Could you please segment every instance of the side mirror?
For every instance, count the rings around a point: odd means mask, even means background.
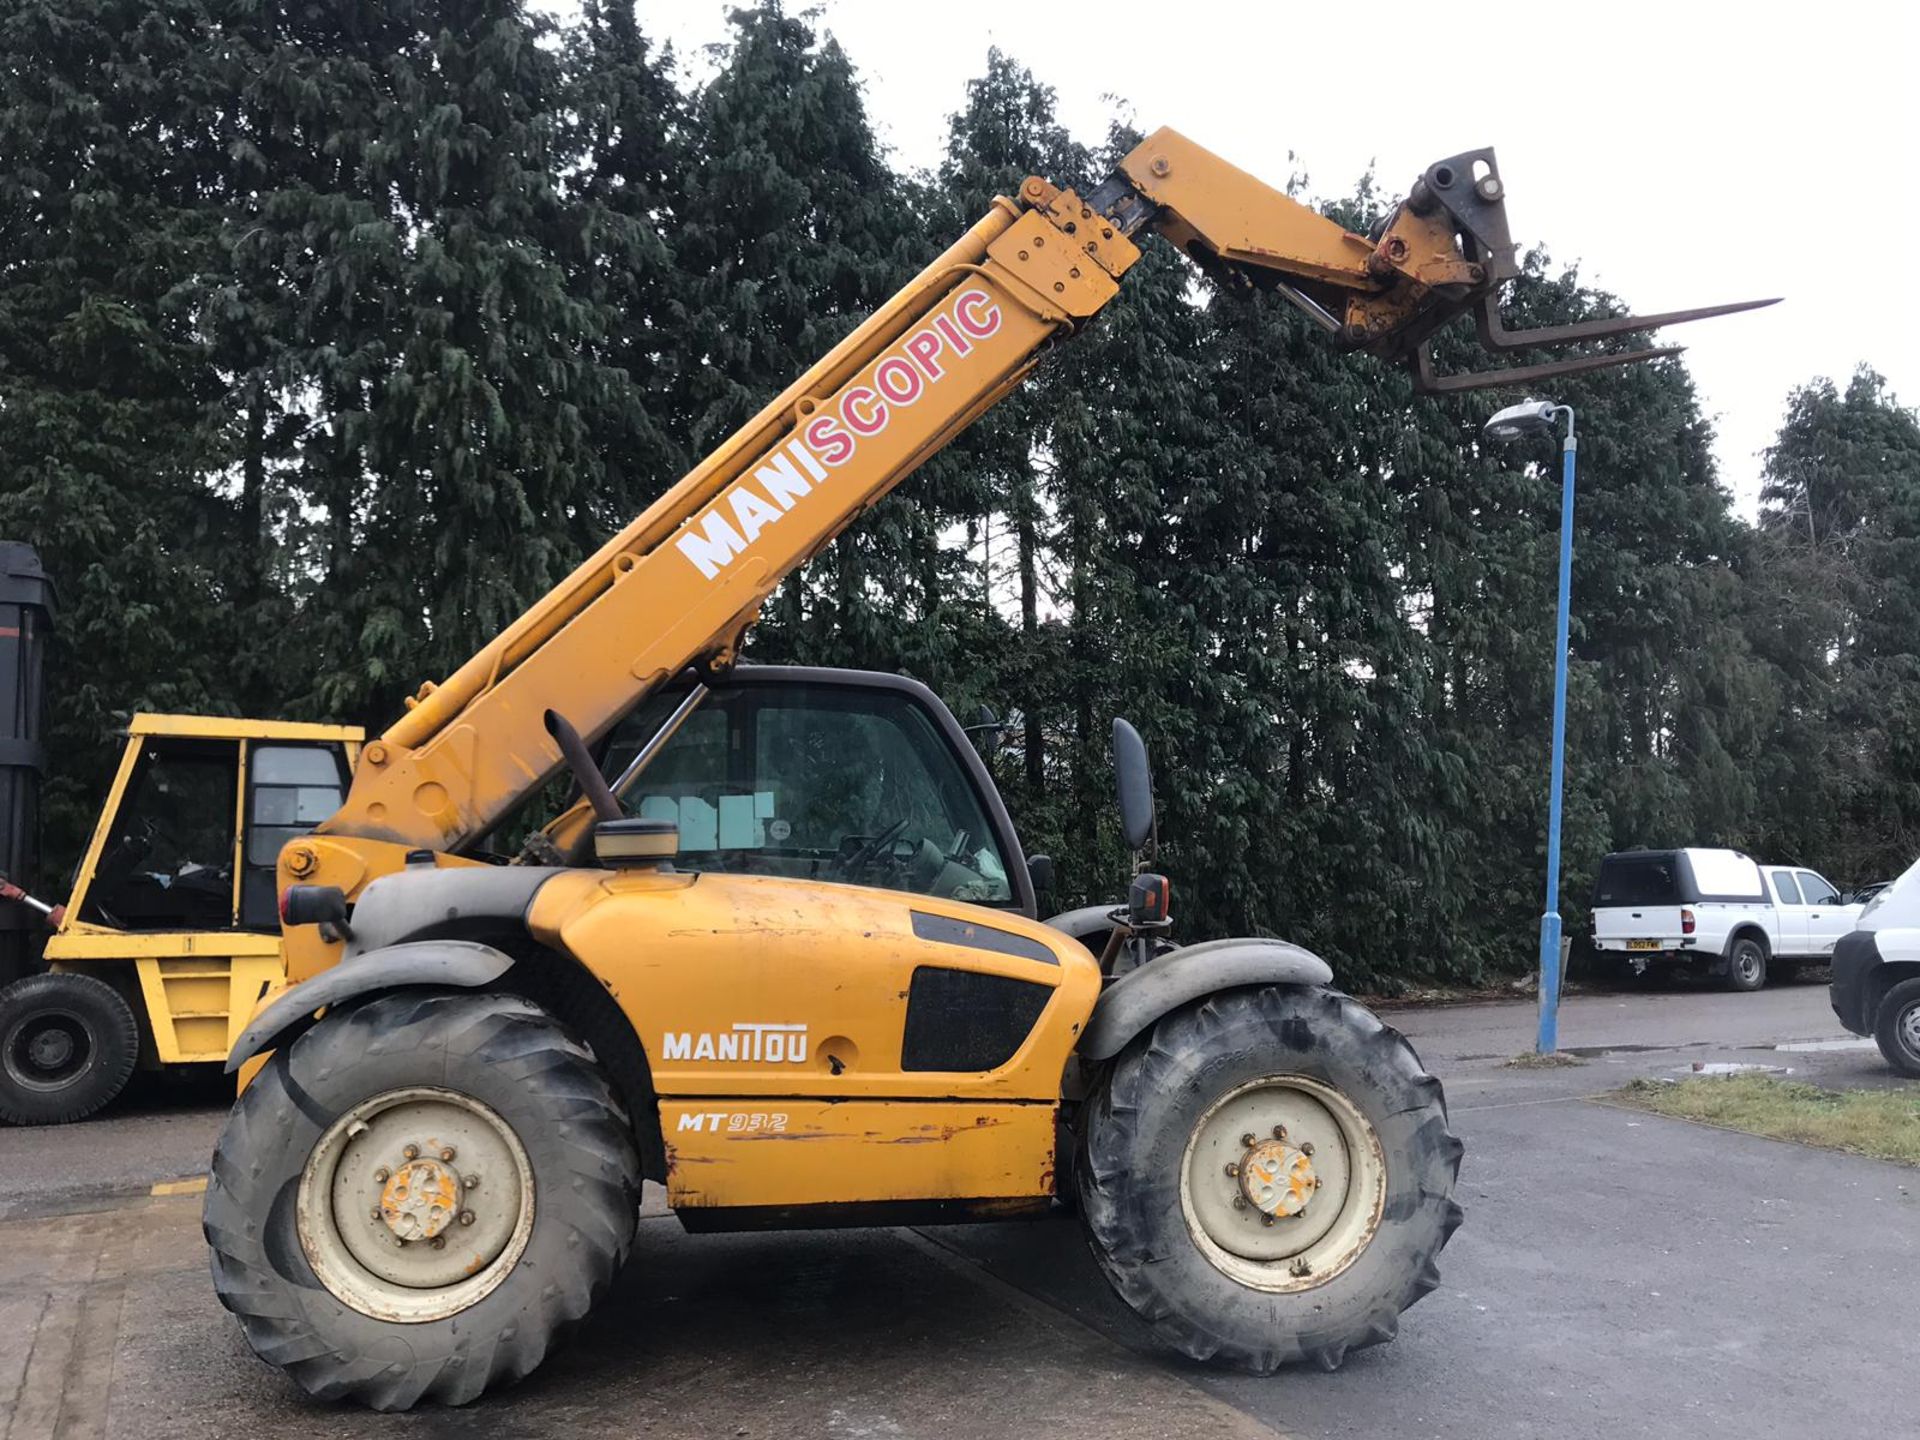
[[[1030,880],[1036,896],[1044,896],[1052,893],[1055,883],[1055,866],[1049,855],[1040,854],[1028,857],[1027,864]]]
[[[1154,832],[1154,807],[1149,759],[1144,742],[1135,728],[1122,717],[1113,721],[1113,747],[1117,792],[1123,838],[1129,850],[1138,851],[1146,847]]]
[[[1008,722],[1000,718],[990,707],[983,704],[977,708],[973,722],[963,727],[963,732],[978,752],[985,756],[997,749]]]

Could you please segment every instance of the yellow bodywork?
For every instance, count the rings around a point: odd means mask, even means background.
[[[585,870],[565,873],[539,890],[527,918],[535,939],[584,963],[620,1005],[641,1043],[658,1096],[669,1198],[676,1208],[782,1206],[909,1200],[1040,1200],[1054,1193],[1056,1112],[1063,1070],[1100,990],[1099,966],[1079,943],[1023,917],[922,895],[769,877]],[[908,1071],[902,1064],[903,1021],[914,972],[923,966],[1003,977],[1047,987],[1052,993],[1018,1049],[997,1069],[966,1073]],[[914,915],[956,920],[958,936],[1018,937],[1049,960],[920,936]]]
[[[296,741],[340,745],[352,767],[365,733],[357,726],[139,712],[127,728],[128,741],[78,871],[62,921],[46,941],[44,957],[53,971],[86,971],[108,965],[131,966],[134,992],[128,995],[158,1064],[223,1062],[258,1002],[285,983],[282,943],[277,933],[237,929],[135,931],[79,920],[146,741],[157,738],[232,742],[239,755],[233,869],[237,914],[246,830],[238,809],[246,792],[248,749],[254,743]]]

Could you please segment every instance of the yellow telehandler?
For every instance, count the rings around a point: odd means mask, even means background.
[[[1115,722],[1122,832],[1142,857],[1127,903],[1040,922],[1031,861],[957,723],[923,686],[895,676],[735,665],[742,635],[773,588],[1102,311],[1155,231],[1213,272],[1284,293],[1341,344],[1411,365],[1425,390],[1515,383],[1672,352],[1605,354],[1481,375],[1435,375],[1425,339],[1469,309],[1494,348],[1616,335],[1740,306],[1513,335],[1499,327],[1497,289],[1517,273],[1493,151],[1433,164],[1375,236],[1355,235],[1164,129],[1085,197],[1033,177],[546,597],[366,746],[341,810],[279,853],[288,989],[259,1008],[228,1059],[248,1080],[216,1149],[203,1215],[216,1289],[257,1352],[315,1394],[391,1408],[467,1401],[536,1367],[563,1326],[583,1318],[629,1255],[641,1180],[654,1179],[689,1230],[1027,1216],[1075,1204],[1095,1256],[1120,1295],[1177,1351],[1261,1373],[1302,1358],[1331,1369],[1351,1350],[1392,1339],[1402,1310],[1437,1285],[1436,1257],[1462,1216],[1452,1196],[1460,1156],[1439,1084],[1398,1034],[1337,990],[1319,957],[1274,939],[1168,945],[1168,883],[1152,871],[1152,792],[1144,746]],[[564,766],[581,795],[509,860],[486,844]]]

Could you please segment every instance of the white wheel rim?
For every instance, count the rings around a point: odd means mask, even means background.
[[[1357,1260],[1375,1236],[1386,1204],[1387,1170],[1383,1148],[1372,1124],[1344,1094],[1320,1081],[1297,1075],[1276,1075],[1248,1082],[1219,1097],[1195,1124],[1180,1165],[1180,1204],[1190,1237],[1214,1267],[1245,1287],[1271,1292],[1303,1291],[1328,1283]],[[1274,1190],[1270,1183],[1277,1169],[1295,1184]]]
[[[1909,1006],[1900,1017],[1898,1031],[1905,1047],[1910,1056],[1920,1059],[1920,1002]]]
[[[532,1233],[535,1199],[532,1166],[516,1133],[496,1111],[470,1096],[434,1087],[410,1087],[372,1096],[337,1119],[311,1151],[298,1188],[296,1222],[303,1251],[317,1278],[335,1298],[373,1319],[422,1324],[457,1314],[489,1295],[518,1264]]]

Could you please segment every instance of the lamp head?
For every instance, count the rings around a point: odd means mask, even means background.
[[[1490,418],[1483,427],[1483,436],[1490,441],[1506,442],[1552,432],[1560,407],[1550,402],[1528,400],[1503,409]]]

